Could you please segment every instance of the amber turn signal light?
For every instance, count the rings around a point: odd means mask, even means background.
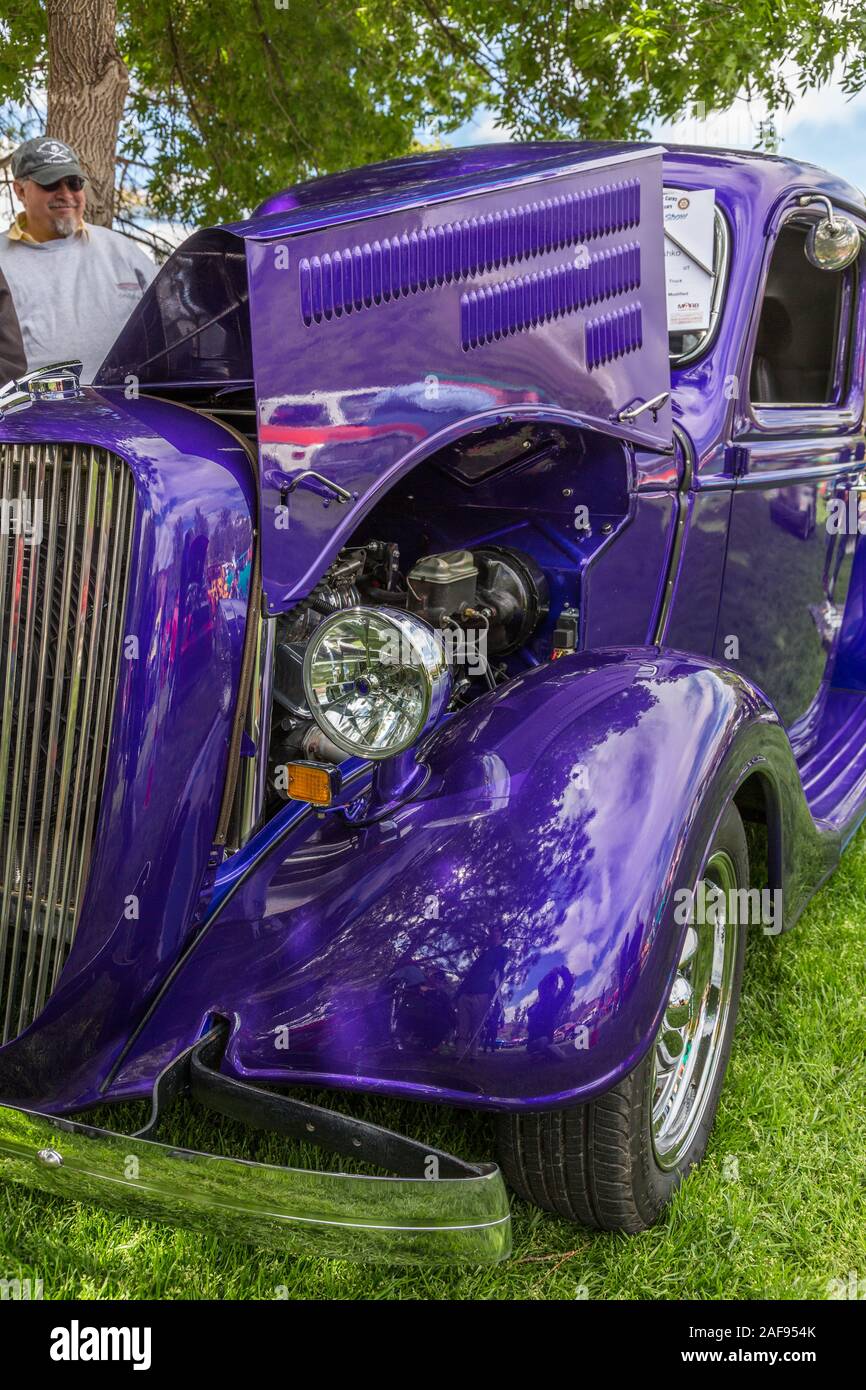
[[[329,806],[340,789],[342,779],[338,768],[332,765],[306,761],[299,761],[285,764],[285,786],[279,788],[288,799],[295,799],[319,806]]]

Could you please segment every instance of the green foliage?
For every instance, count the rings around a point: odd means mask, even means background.
[[[268,193],[310,176],[407,153],[419,128],[437,142],[485,106],[514,138],[624,138],[645,135],[652,120],[727,108],[738,97],[762,98],[773,111],[791,107],[801,92],[825,82],[835,69],[851,94],[866,85],[866,12],[859,0],[747,0],[735,7],[722,0],[535,0],[366,0],[118,0],[119,43],[131,73],[130,97],[119,149],[120,187],[128,207],[143,199],[152,215],[194,224],[235,217],[249,211]],[[38,0],[7,0],[8,17],[0,22],[0,135],[17,137],[28,120],[34,129],[46,83],[43,3]],[[772,143],[772,123],[762,138]]]
[[[39,114],[31,104],[35,92],[44,80],[46,58],[45,9],[37,0],[6,0],[0,24],[0,129],[0,135],[14,142],[32,132],[27,125]]]
[[[187,221],[212,221],[252,209],[267,192],[327,171],[406,153],[418,123],[435,108],[452,128],[466,118],[479,100],[478,81],[451,64],[448,72],[436,69],[425,52],[403,69],[398,12],[383,6],[382,14],[338,0],[326,5],[309,0],[293,0],[285,11],[262,0],[152,0],[146,7],[130,6],[123,26],[122,47],[134,79],[130,116],[123,138],[124,149],[150,168],[148,201],[157,213]]]

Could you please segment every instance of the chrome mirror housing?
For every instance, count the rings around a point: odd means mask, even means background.
[[[829,200],[822,196],[801,199],[802,204],[821,202],[827,207],[827,215],[811,227],[806,240],[805,254],[810,264],[821,270],[839,271],[848,267],[860,253],[861,239],[859,229],[851,219],[834,210]]]

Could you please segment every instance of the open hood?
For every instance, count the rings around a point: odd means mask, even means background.
[[[305,593],[321,572],[323,557],[345,541],[370,503],[401,471],[459,435],[510,417],[578,424],[654,448],[671,448],[670,404],[637,413],[633,409],[669,391],[662,227],[662,151],[649,146],[553,143],[502,147],[497,160],[453,156],[420,174],[414,160],[397,161],[401,169],[364,178],[365,170],[315,181],[273,199],[270,211],[246,222],[194,234],[167,263],[127,325],[94,383],[122,387],[132,377],[152,391],[203,383],[224,390],[253,382],[260,458],[263,583],[268,610],[280,612]]]

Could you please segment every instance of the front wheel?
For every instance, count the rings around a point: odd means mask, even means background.
[[[746,926],[723,910],[706,912],[707,921],[689,927],[656,1042],[639,1065],[612,1090],[588,1104],[550,1112],[502,1115],[498,1122],[500,1164],[509,1183],[520,1196],[549,1211],[591,1227],[636,1232],[653,1224],[690,1168],[703,1157],[713,1123],[731,1046],[742,977],[746,940]],[[709,849],[701,879],[727,894],[749,884],[748,850],[741,817],[732,803],[727,808]]]

